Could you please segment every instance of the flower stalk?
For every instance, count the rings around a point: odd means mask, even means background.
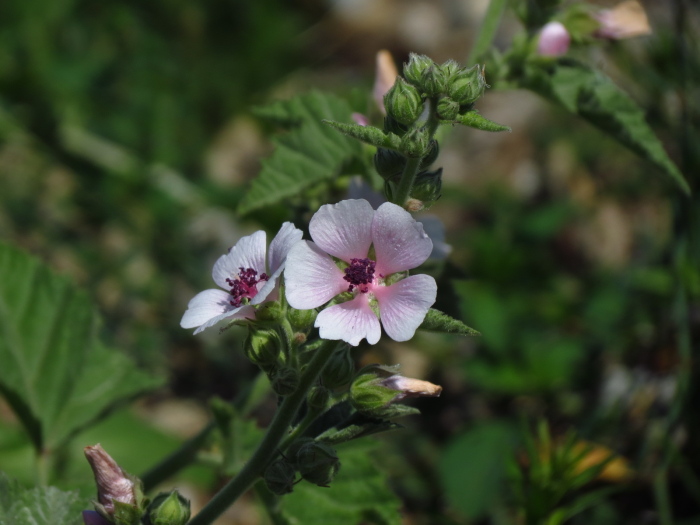
[[[309,390],[332,355],[338,343],[334,341],[327,341],[318,349],[302,374],[297,388],[293,393],[286,397],[280,406],[262,441],[242,470],[225,486],[214,497],[201,511],[190,520],[189,525],[208,525],[212,523],[246,491],[257,481],[270,461],[274,459],[293,419],[304,400]]]

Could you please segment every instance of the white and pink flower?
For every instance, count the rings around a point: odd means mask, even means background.
[[[548,23],[541,29],[538,40],[537,51],[540,56],[556,57],[561,56],[567,53],[571,42],[571,37],[565,26],[561,22],[553,21]]]
[[[372,345],[380,340],[382,326],[389,337],[397,341],[410,340],[436,298],[437,286],[434,279],[427,275],[407,275],[407,271],[420,266],[429,256],[434,246],[421,225],[403,208],[391,203],[384,203],[375,211],[366,199],[342,201],[334,205],[323,205],[312,218],[309,227],[313,241],[299,242],[290,250],[285,271],[286,298],[289,304],[296,309],[312,309],[323,305],[340,294],[348,292],[353,295],[348,301],[322,309],[315,322],[321,339],[344,340],[355,347],[364,337]]]
[[[182,328],[196,328],[195,334],[226,319],[255,319],[255,306],[278,298],[277,285],[285,265],[285,261],[292,246],[301,240],[303,233],[291,223],[285,222],[270,244],[267,267],[265,257],[266,253],[266,234],[263,230],[241,238],[228,252],[217,260],[213,268],[212,275],[214,282],[225,290],[212,289],[201,292],[191,299],[180,323]]]

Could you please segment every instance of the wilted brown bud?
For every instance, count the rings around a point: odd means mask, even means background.
[[[399,401],[406,398],[417,397],[439,397],[442,391],[442,387],[423,380],[405,377],[400,375],[392,375],[382,380],[379,384],[390,389],[399,391],[394,401]]]
[[[139,489],[133,479],[125,473],[107,452],[98,443],[94,446],[88,446],[84,448],[85,455],[93,471],[98,491],[98,501],[108,515],[113,515],[115,511],[114,502],[119,502],[135,506],[139,505],[138,498]]]

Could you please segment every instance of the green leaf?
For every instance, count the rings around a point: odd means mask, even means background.
[[[378,469],[370,453],[373,444],[352,442],[353,444],[340,447],[338,453],[342,465],[338,474],[329,488],[321,488],[302,481],[294,487],[294,492],[282,498],[280,507],[281,513],[288,521],[289,525],[356,525],[360,524],[400,525],[402,521],[399,512],[401,502],[388,487],[387,479]]]
[[[532,63],[523,82],[523,86],[553,101],[557,102],[571,112],[579,115],[630,149],[641,157],[651,162],[671,177],[686,194],[690,194],[690,189],[682,174],[668,156],[659,140],[646,122],[643,111],[626,93],[621,90],[605,75],[571,59],[559,59],[554,65],[541,62]]]
[[[482,116],[475,110],[471,110],[458,116],[455,122],[463,125],[484,131],[493,132],[512,131],[510,127],[496,123]]]
[[[335,178],[341,171],[342,167],[361,152],[361,145],[339,133],[331,131],[321,122],[326,119],[348,122],[351,118],[351,108],[347,102],[335,96],[313,92],[288,101],[278,102],[266,108],[257,110],[256,114],[291,129],[273,139],[276,148],[271,156],[263,161],[262,169],[239,205],[238,212],[244,214],[297,195],[304,190]]]
[[[348,136],[378,148],[384,148],[397,151],[401,151],[401,138],[396,134],[389,132],[387,133],[373,126],[364,126],[356,124],[350,124],[338,122],[330,120],[324,120],[323,122],[333,128]]]
[[[480,332],[473,329],[456,319],[438,310],[430,308],[424,320],[419,327],[420,330],[445,333],[451,333],[466,336],[481,336]]]
[[[73,287],[67,278],[58,276],[35,258],[9,246],[0,244],[0,332],[4,335],[0,340],[0,390],[26,429],[36,449],[54,448],[62,444],[76,432],[98,419],[117,404],[161,383],[140,371],[126,356],[106,349],[95,338],[97,319],[87,295]]]
[[[28,489],[23,488],[18,482],[8,479],[4,473],[0,472],[0,525],[77,525],[81,522],[80,513],[85,505],[80,500],[77,492],[65,492],[53,487],[39,487]]]
[[[513,453],[513,428],[505,422],[494,422],[484,423],[455,438],[447,447],[439,462],[438,468],[448,502],[456,509],[469,518],[477,518],[484,515],[492,505],[496,504],[501,497],[503,480],[507,471],[508,463]]]

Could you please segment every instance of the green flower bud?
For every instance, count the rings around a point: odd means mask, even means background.
[[[293,492],[293,487],[295,483],[296,473],[294,467],[286,460],[281,458],[274,461],[268,466],[263,475],[264,482],[269,490],[274,494],[280,496]]]
[[[400,137],[404,136],[408,130],[408,126],[403,125],[397,121],[392,117],[387,115],[384,119],[384,131],[387,133],[391,133]]]
[[[256,320],[267,321],[279,321],[283,316],[284,310],[281,304],[277,301],[271,301],[259,306],[256,312]]]
[[[289,307],[288,310],[287,317],[293,329],[296,331],[304,330],[312,326],[317,316],[317,312],[315,309],[303,310],[299,310]]]
[[[433,139],[430,143],[428,151],[421,161],[419,170],[424,170],[430,167],[436,160],[439,154],[439,145],[437,140]]]
[[[396,151],[383,148],[378,148],[374,156],[374,166],[378,173],[386,180],[393,180],[401,174],[406,164],[406,157]]]
[[[413,53],[409,53],[409,62],[404,65],[403,74],[407,81],[417,87],[419,88],[423,72],[430,67],[435,65],[434,61],[425,55],[420,55]]]
[[[286,396],[296,391],[299,384],[299,372],[293,368],[284,366],[286,367],[280,367],[271,374],[271,384],[274,392],[281,396]]]
[[[472,104],[482,96],[487,86],[484,74],[484,67],[476,65],[471,68],[462,68],[448,80],[447,92],[450,98],[457,102],[461,106]]]
[[[430,145],[428,131],[422,128],[415,128],[411,130],[402,138],[400,147],[401,151],[405,156],[413,158],[420,158],[425,156]]]
[[[392,116],[397,121],[406,125],[411,125],[416,121],[423,111],[423,100],[416,88],[398,76],[394,84],[384,97],[384,105],[388,115]]]
[[[434,171],[427,171],[419,173],[416,178],[415,182],[410,195],[414,199],[416,199],[422,202],[424,208],[428,208],[441,197],[441,192],[442,182],[441,178],[443,169],[440,168]]]
[[[440,65],[440,67],[448,80],[454,75],[457,74],[460,69],[459,63],[451,59]]]
[[[449,97],[445,96],[439,99],[437,106],[437,112],[438,116],[441,120],[450,121],[454,121],[459,114],[460,108],[460,104],[454,100]]]
[[[423,72],[419,86],[419,89],[429,97],[434,97],[445,93],[447,86],[447,78],[444,71],[440,66],[435,65],[428,68]]]
[[[355,363],[352,357],[348,346],[344,346],[333,354],[326,365],[323,369],[320,376],[324,386],[333,389],[345,385],[351,381],[355,372]]]
[[[440,395],[442,388],[429,382],[405,377],[397,373],[398,366],[369,365],[358,373],[350,388],[350,400],[353,407],[362,414],[376,418],[391,417],[398,413],[389,405],[408,397],[436,397]]]
[[[296,460],[300,474],[306,480],[319,486],[328,487],[333,480],[341,465],[334,449],[325,443],[312,441],[307,443],[300,448],[296,456]]]
[[[321,386],[315,386],[311,388],[307,397],[307,402],[310,408],[316,411],[321,411],[325,409],[327,405],[330,398],[330,392],[327,387]]]
[[[189,501],[179,494],[177,490],[174,490],[169,493],[162,493],[157,496],[149,506],[147,511],[148,521],[148,525],[185,525],[189,519],[191,514]]]
[[[277,366],[284,349],[285,344],[276,329],[257,329],[251,328],[244,346],[244,351],[247,358],[263,370],[268,372]]]

